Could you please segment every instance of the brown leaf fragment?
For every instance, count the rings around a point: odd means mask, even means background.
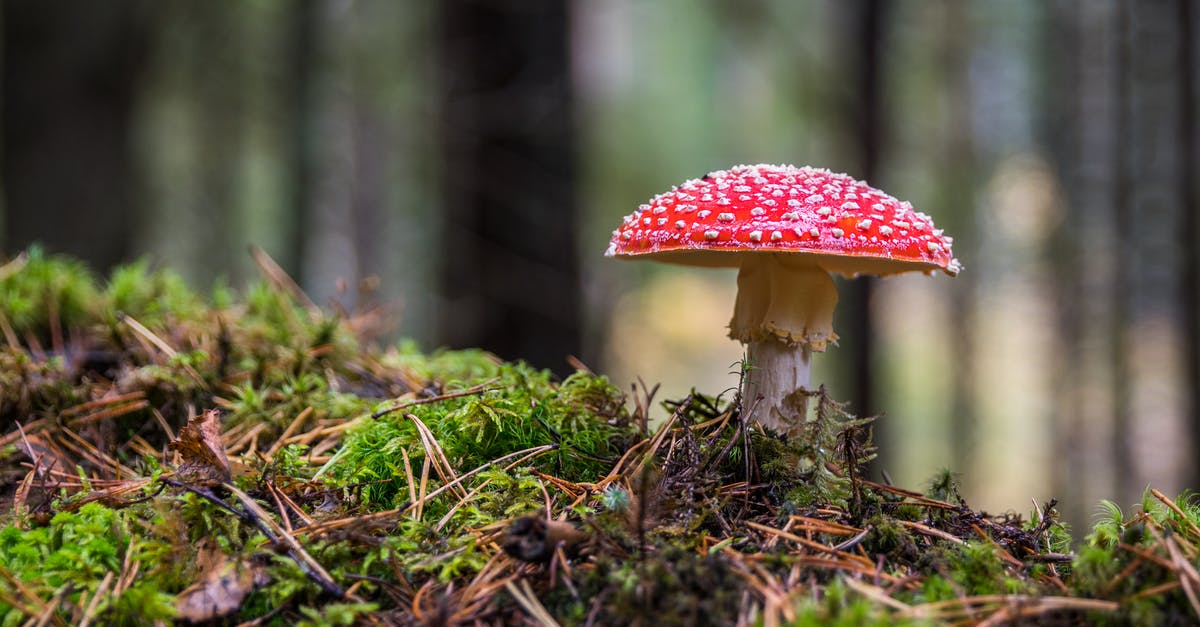
[[[179,618],[190,623],[197,623],[209,621],[230,615],[239,609],[242,602],[255,588],[267,583],[265,569],[246,560],[233,560],[214,546],[205,545],[201,548],[197,557],[198,573],[197,581],[180,593],[176,599],[176,608]]]
[[[171,450],[178,452],[181,459],[176,476],[180,481],[193,485],[209,486],[218,485],[231,480],[231,467],[221,440],[220,410],[213,409],[190,418],[188,424],[180,430],[179,437],[170,443]]]
[[[527,562],[545,562],[550,560],[559,545],[570,550],[588,535],[580,531],[569,522],[552,520],[546,520],[543,516],[530,515],[515,519],[507,530],[502,541],[502,549],[510,555]]]

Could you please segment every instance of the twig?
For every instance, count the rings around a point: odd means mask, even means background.
[[[500,387],[485,387],[498,379],[494,378],[470,388],[456,392],[443,394],[437,396],[403,402],[371,414],[371,418],[379,418],[393,412],[410,407],[415,406],[439,402],[446,400],[490,392],[504,389]]]

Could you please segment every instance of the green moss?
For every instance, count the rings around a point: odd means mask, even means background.
[[[144,259],[131,264],[114,269],[104,292],[109,313],[123,312],[136,317],[141,324],[154,328],[174,320],[196,320],[203,317],[207,310],[204,301],[189,288],[179,274],[166,269],[151,269],[149,261]]]
[[[898,618],[885,608],[868,600],[850,593],[839,580],[825,588],[819,599],[803,599],[796,608],[797,619],[788,624],[799,627],[816,627],[833,626],[837,627],[872,626],[883,627],[893,625],[913,626],[931,624],[926,621]]]
[[[47,346],[56,325],[57,331],[82,325],[95,316],[101,303],[93,276],[81,262],[64,257],[47,255],[36,245],[27,251],[27,263],[17,272],[0,280],[0,310],[18,337],[31,334]]]
[[[517,576],[561,624],[729,624],[763,614],[766,599],[787,599],[779,615],[801,625],[897,624],[902,613],[842,582],[879,570],[878,592],[915,607],[977,596],[1050,594],[1120,602],[1116,612],[1057,613],[1046,620],[1123,624],[1183,624],[1195,619],[1173,564],[1177,554],[1196,563],[1200,502],[1187,492],[1173,501],[1151,490],[1129,513],[1107,501],[1086,540],[1075,549],[1053,509],[994,517],[969,509],[948,469],[932,479],[926,493],[950,508],[858,480],[873,454],[866,421],[850,415],[821,390],[810,395],[817,412],[800,437],[783,438],[743,423],[738,400],[697,394],[664,404],[676,417],[668,431],[643,434],[620,389],[604,377],[580,371],[559,382],[551,373],[475,350],[422,353],[410,341],[382,349],[365,343],[345,316],[312,311],[273,283],[256,284],[241,293],[219,284],[208,298],[190,290],[176,275],[142,261],[115,271],[103,287],[79,264],[34,250],[24,268],[0,280],[0,312],[17,336],[0,348],[0,419],[21,421],[55,472],[30,471],[21,435],[10,430],[1,457],[8,495],[17,494],[22,509],[0,515],[0,626],[27,622],[50,602],[56,622],[79,623],[90,605],[94,624],[144,624],[173,617],[175,595],[198,581],[201,546],[267,575],[225,621],[325,625],[379,622],[413,623],[460,611],[463,622],[518,623],[527,615],[498,583]],[[166,433],[177,433],[192,414],[221,406],[235,485],[179,486]],[[510,520],[549,510],[550,517],[574,526],[585,539],[564,548],[562,560],[526,564],[499,552]],[[305,556],[323,567],[334,587],[349,588],[364,602],[334,599],[291,545],[276,535],[290,527]],[[458,487],[411,508],[413,496],[472,472]],[[147,407],[103,418],[113,397]],[[169,348],[134,328],[119,312],[136,319]],[[291,443],[278,440],[294,424]]]
[[[549,371],[536,370],[524,364],[494,364],[494,358],[474,350],[463,356],[445,352],[434,356],[433,363],[452,363],[455,376],[468,371],[484,378],[451,379],[441,384],[449,397],[432,403],[414,404],[364,422],[353,431],[328,472],[340,482],[369,484],[363,491],[366,506],[392,508],[407,499],[408,470],[404,467],[402,449],[407,453],[413,470],[418,474],[426,456],[425,444],[419,435],[414,419],[427,426],[449,463],[462,471],[471,470],[512,453],[549,445],[554,448],[528,462],[533,467],[571,481],[596,481],[635,435],[618,389],[603,377],[581,372],[568,377],[560,386],[553,383]],[[461,396],[452,396],[482,383],[487,387]],[[431,364],[415,364],[424,372]]]
[[[47,526],[25,529],[10,525],[0,530],[0,565],[23,584],[21,589],[14,587],[8,578],[0,581],[3,598],[0,602],[0,624],[12,624],[20,619],[22,612],[12,602],[17,601],[24,607],[34,606],[64,592],[66,601],[77,602],[85,595],[94,595],[106,577],[115,577],[121,574],[126,561],[139,563],[146,573],[153,573],[171,552],[161,541],[134,531],[129,516],[90,502],[75,512],[60,512],[53,517]],[[135,624],[174,617],[173,596],[162,590],[157,580],[145,574],[134,579],[121,594],[115,594],[109,585],[95,611],[109,624]],[[65,605],[58,615],[65,620],[70,620]]]

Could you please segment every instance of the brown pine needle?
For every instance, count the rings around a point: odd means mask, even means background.
[[[505,587],[508,592],[529,615],[535,622],[543,627],[559,627],[559,625],[540,602],[527,581],[523,579],[518,586],[509,581],[505,583]]]
[[[297,415],[275,442],[264,454],[266,458],[271,458],[284,446],[286,441],[313,412],[313,408],[309,405]]]
[[[1180,507],[1159,490],[1151,488],[1152,495],[1163,503],[1175,513],[1179,518],[1181,522],[1186,523],[1193,538],[1200,539],[1200,528],[1189,519]]]

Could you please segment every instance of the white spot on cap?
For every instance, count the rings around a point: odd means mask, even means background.
[[[854,209],[858,208],[858,204],[854,202],[845,202],[841,205],[841,209]]]
[[[718,199],[716,204],[724,206],[732,204],[732,202],[728,197],[723,197]],[[749,197],[746,197],[745,200],[749,200]]]
[[[747,185],[738,185],[733,188],[735,192],[743,193],[752,191],[751,187]]]
[[[892,225],[898,228],[905,229],[909,228],[909,223],[905,221],[895,220],[892,221]]]
[[[667,209],[666,206],[660,206],[662,205],[654,207],[653,212],[653,213],[658,214],[664,213]]]
[[[806,232],[802,227],[797,227],[792,229],[793,233],[799,238],[803,238]],[[814,230],[816,229],[811,229]]]
[[[786,220],[798,220],[799,218],[798,213],[794,212],[788,212],[781,215],[781,219]]]
[[[930,241],[927,244],[927,249],[931,252],[935,253],[940,251],[943,247],[938,242]]]
[[[647,226],[651,225],[651,219],[650,217],[646,217],[644,218],[643,219],[643,224]]]
[[[703,219],[707,217],[707,216],[711,214],[711,210],[702,210],[697,213],[697,217],[701,219]]]
[[[752,216],[760,216],[765,214],[766,210],[760,207],[753,207],[750,212]]]
[[[806,198],[806,201],[813,204],[823,202],[824,198],[821,194],[813,194]]]
[[[762,230],[754,230],[749,233],[748,236],[751,241],[757,242],[761,241],[762,237]]]
[[[783,191],[779,189],[774,189],[776,190],[772,191],[772,196],[779,198],[783,197],[785,195]]]
[[[667,218],[663,217],[662,217],[657,220],[657,224],[658,226],[662,226],[666,224],[668,220]]]
[[[717,221],[728,222],[732,222],[734,219],[734,213],[720,213],[717,217]]]
[[[828,216],[832,213],[832,209],[829,207],[821,207],[816,210],[816,214],[823,216]]]
[[[799,200],[795,199],[789,199],[787,202],[790,207],[796,208],[800,206],[801,206],[801,202]]]
[[[708,230],[703,233],[706,240],[715,240],[719,235],[719,231],[715,230]]]
[[[624,240],[628,241],[632,238],[632,234],[628,231],[621,233],[621,238]]]
[[[686,222],[683,220],[677,220],[675,223],[675,227],[679,229],[682,229],[686,227]]]
[[[771,233],[771,241],[778,241],[782,239],[783,235],[781,231],[776,230]]]
[[[885,225],[881,225],[878,229],[879,234],[885,236],[890,235],[893,230],[891,227]]]
[[[739,196],[739,200],[744,202],[749,201],[751,200],[751,196],[749,195],[744,194]]]
[[[885,207],[881,204],[879,203],[875,203],[871,205],[872,210],[877,212],[881,212],[885,211]]]
[[[819,232],[818,228],[814,227],[810,228],[809,233],[813,238],[819,237]]]
[[[864,219],[857,223],[857,228],[861,230],[865,230],[869,229],[872,223],[871,219]]]
[[[834,227],[831,231],[832,235],[836,238],[840,238],[844,236],[844,231],[840,228]]]

